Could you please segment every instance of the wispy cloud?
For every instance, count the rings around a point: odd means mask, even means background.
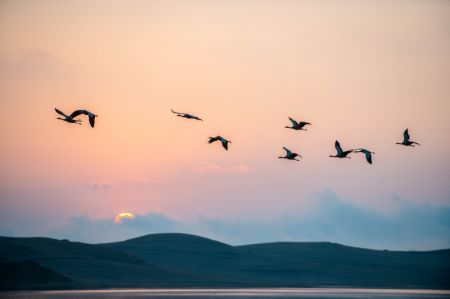
[[[29,72],[46,73],[51,73],[55,72],[62,62],[50,52],[46,50],[34,48],[16,52],[9,56],[0,56],[0,65],[3,70],[10,72],[17,73]]]
[[[96,183],[93,183],[89,184],[86,186],[89,191],[97,191],[109,189],[112,187],[112,184],[108,182],[100,182]]]
[[[250,166],[246,164],[230,165],[223,165],[219,163],[210,163],[210,164],[198,167],[194,169],[194,172],[201,173],[222,173],[239,174],[243,174],[247,173],[251,171],[251,167]]]

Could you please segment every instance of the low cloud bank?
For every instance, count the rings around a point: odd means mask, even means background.
[[[450,206],[418,205],[399,200],[396,211],[387,215],[364,208],[355,206],[342,200],[332,192],[327,192],[322,196],[313,210],[306,215],[300,216],[287,214],[280,218],[262,220],[258,219],[247,219],[235,220],[200,217],[193,221],[181,221],[162,214],[150,213],[143,215],[136,215],[135,219],[129,220],[125,219],[121,224],[114,223],[113,219],[92,219],[86,216],[77,217],[70,219],[69,223],[57,231],[51,232],[48,236],[95,243],[117,241],[153,233],[179,232],[195,234],[215,239],[227,243],[235,245],[266,242],[285,241],[328,241],[354,246],[378,249],[407,250],[428,250],[446,248],[450,248]]]

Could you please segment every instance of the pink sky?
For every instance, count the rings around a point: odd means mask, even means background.
[[[180,219],[191,219],[203,214],[212,218],[263,219],[294,212],[304,216],[322,191],[332,190],[353,204],[388,213],[395,208],[395,197],[417,204],[450,205],[450,123],[450,38],[450,3],[443,1],[322,1],[11,1],[0,1],[0,174],[1,202],[0,217],[12,227],[31,217],[46,218],[48,227],[54,227],[72,217],[84,215],[94,218],[114,218],[120,211],[141,214],[156,212]],[[57,120],[54,106],[68,113],[84,107],[98,114],[96,127],[70,125]],[[329,158],[337,138],[345,148],[366,147],[376,152],[372,167],[360,155],[346,161]],[[289,116],[313,123],[308,131],[294,132],[285,128]],[[422,147],[406,148],[396,145],[406,127]],[[282,152],[284,145],[305,156],[300,163],[276,159]],[[218,144],[207,145],[207,137],[220,134],[233,141],[227,153]],[[169,112],[171,108],[201,116],[204,123],[180,119]]]

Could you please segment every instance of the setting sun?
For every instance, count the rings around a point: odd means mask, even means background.
[[[121,221],[124,219],[134,219],[135,217],[132,213],[124,212],[119,214],[115,217],[114,222],[118,224],[123,222]]]

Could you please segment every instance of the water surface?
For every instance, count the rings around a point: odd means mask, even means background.
[[[407,290],[385,289],[365,289],[331,288],[311,288],[307,289],[293,288],[281,288],[279,289],[130,289],[108,290],[55,291],[41,291],[19,292],[0,293],[0,298],[17,299],[95,299],[112,298],[116,299],[153,298],[169,299],[192,298],[215,298],[230,299],[273,298],[298,298],[307,299],[311,298],[320,299],[330,298],[337,299],[351,299],[356,298],[367,299],[371,298],[376,299],[409,299],[442,298],[450,298],[450,291],[432,290]]]

